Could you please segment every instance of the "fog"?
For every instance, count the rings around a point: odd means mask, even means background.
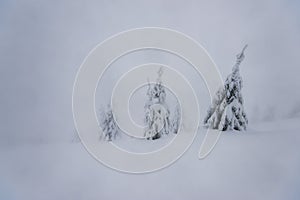
[[[0,8],[0,83],[1,96],[0,103],[1,113],[0,140],[2,144],[9,145],[17,143],[63,141],[69,139],[74,131],[71,104],[72,88],[76,73],[84,58],[93,47],[110,36],[119,32],[133,28],[150,26],[171,28],[191,36],[201,44],[209,53],[219,68],[224,79],[229,74],[235,61],[235,55],[240,51],[244,44],[249,44],[244,62],[241,67],[241,73],[244,79],[244,86],[243,91],[245,102],[245,108],[248,113],[251,123],[264,120],[292,117],[299,114],[300,96],[298,89],[300,85],[298,78],[300,70],[300,61],[297,57],[300,49],[300,24],[298,8],[300,3],[294,1],[231,1],[151,1],[145,2],[139,1],[104,1],[34,1],[1,1]]]

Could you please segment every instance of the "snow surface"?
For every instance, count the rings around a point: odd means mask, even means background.
[[[32,200],[39,199],[48,200],[59,199],[64,200],[69,199],[76,200],[111,199],[115,200],[122,199],[138,200],[143,199],[224,199],[262,199],[267,200],[286,199],[299,199],[300,195],[300,156],[299,152],[300,146],[300,118],[256,124],[249,127],[248,132],[227,132],[223,133],[213,152],[202,161],[197,158],[199,148],[204,136],[204,129],[200,128],[199,134],[191,147],[179,160],[169,167],[154,173],[135,175],[121,173],[108,168],[99,163],[91,157],[80,143],[66,143],[14,146],[2,148],[0,152],[0,199],[7,200],[13,199]],[[146,142],[156,142],[139,140],[141,148]],[[157,140],[160,144],[168,139]]]

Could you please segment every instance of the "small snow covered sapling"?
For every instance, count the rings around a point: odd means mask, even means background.
[[[181,118],[181,113],[180,106],[178,103],[175,108],[174,115],[172,119],[172,124],[171,122],[172,128],[172,132],[175,134],[177,134],[179,130],[180,126]]]
[[[81,141],[81,140],[76,129],[75,130],[70,133],[72,133],[71,138],[71,143],[80,143]]]
[[[100,126],[103,132],[103,135],[99,136],[102,138],[104,137],[104,140],[108,141],[112,141],[114,138],[115,140],[118,133],[119,129],[117,125],[117,124],[114,119],[112,110],[109,104],[106,109],[107,110],[103,110],[103,108],[100,112]]]
[[[246,129],[248,121],[246,114],[244,111],[243,103],[244,103],[241,91],[242,87],[242,78],[239,72],[239,67],[244,58],[244,52],[247,47],[247,44],[243,49],[241,53],[237,55],[237,61],[233,67],[232,72],[226,79],[224,87],[219,89],[208,111],[207,115],[204,120],[204,125],[209,128],[214,129],[218,129],[223,131],[230,130],[236,130],[241,131]]]

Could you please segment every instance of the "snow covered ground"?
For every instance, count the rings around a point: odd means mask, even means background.
[[[138,175],[134,175],[117,172],[102,165],[92,158],[80,143],[64,143],[16,146],[1,148],[0,155],[0,199],[7,200],[13,199],[32,200],[38,199],[48,200],[59,199],[63,200],[70,199],[74,200],[125,199],[135,200],[146,199],[206,199],[231,199],[262,199],[266,200],[271,199],[297,200],[300,196],[300,151],[300,118],[286,120],[267,122],[252,125],[247,132],[240,133],[234,132],[227,132],[223,133],[217,145],[211,154],[205,160],[198,160],[197,155],[205,132],[201,128],[199,134],[190,149],[179,160],[169,167],[154,173]]]

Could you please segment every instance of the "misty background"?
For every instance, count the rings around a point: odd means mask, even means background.
[[[250,44],[240,70],[244,80],[243,92],[245,101],[245,107],[250,119],[250,123],[263,120],[272,120],[278,118],[287,118],[299,115],[300,109],[299,79],[300,65],[299,55],[300,47],[300,38],[299,1],[193,1],[186,2],[178,1],[117,1],[11,1],[0,1],[0,88],[1,92],[0,105],[1,113],[0,140],[3,145],[39,141],[48,142],[53,141],[68,140],[74,129],[71,106],[72,88],[76,73],[85,57],[93,47],[108,37],[121,31],[139,27],[151,26],[171,28],[187,34],[204,46],[219,68],[224,80],[230,72],[235,60],[235,55],[240,51],[244,44]]]

